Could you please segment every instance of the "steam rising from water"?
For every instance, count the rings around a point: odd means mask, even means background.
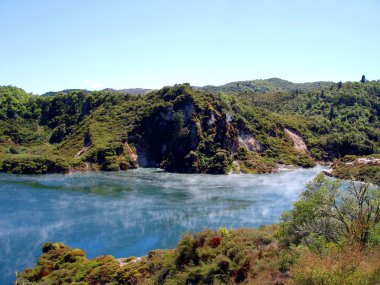
[[[202,230],[206,227],[214,229],[222,226],[230,228],[243,227],[255,227],[276,222],[283,211],[289,209],[292,203],[303,189],[305,184],[321,171],[321,166],[311,169],[299,169],[282,173],[263,175],[234,175],[222,176],[171,174],[151,169],[142,169],[125,172],[109,173],[80,173],[67,175],[19,176],[0,174],[0,276],[0,284],[12,284],[15,271],[32,266],[40,252],[41,245],[48,241],[61,241],[71,246],[85,249],[90,257],[103,254],[111,254],[117,257],[146,254],[150,249],[174,247],[182,232]]]

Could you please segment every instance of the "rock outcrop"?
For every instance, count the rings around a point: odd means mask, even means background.
[[[298,152],[305,154],[308,154],[308,150],[307,146],[305,142],[301,136],[295,133],[295,132],[285,128],[284,130],[287,136],[292,140],[294,145],[294,149]]]
[[[86,146],[84,147],[75,154],[74,158],[78,158],[87,151],[90,146]]]
[[[138,154],[137,156],[136,150],[132,149],[130,145],[126,142],[125,143],[125,147],[127,155],[129,155],[130,159],[130,165],[131,163],[133,167],[138,167],[139,165],[138,158]]]
[[[249,133],[244,131],[240,131],[238,135],[239,146],[245,147],[247,149],[255,152],[260,153],[264,151],[264,148],[260,142],[255,139],[253,135]]]
[[[89,133],[90,132],[87,132],[84,137],[84,144],[83,148],[76,153],[74,157],[76,159],[78,158],[83,154],[90,148],[92,144],[91,137]]]

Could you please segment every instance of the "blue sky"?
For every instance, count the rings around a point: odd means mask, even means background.
[[[72,88],[102,89],[107,87],[119,89],[137,87],[154,88],[186,82],[200,86],[209,84],[218,85],[233,81],[278,77],[295,82],[325,80],[340,81],[359,80],[363,73],[369,79],[380,79],[380,0],[298,0],[138,0],[0,0],[0,85],[14,85],[38,94],[53,90]]]

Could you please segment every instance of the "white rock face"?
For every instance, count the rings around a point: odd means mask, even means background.
[[[308,153],[308,149],[306,144],[302,137],[293,132],[288,129],[285,128],[284,130],[286,134],[293,142],[295,150],[301,153],[307,154]]]
[[[185,122],[189,122],[191,119],[195,111],[194,104],[190,103],[192,104],[187,104],[180,110],[184,117]]]
[[[171,107],[167,107],[165,110],[165,111],[160,112],[160,114],[161,118],[165,121],[169,121],[172,120],[173,116],[173,109]]]
[[[252,134],[242,131],[240,131],[238,137],[239,145],[251,151],[254,151],[259,153],[264,151],[264,149],[260,142],[257,141]]]
[[[132,161],[138,162],[138,157],[137,153],[133,151],[129,144],[126,141],[125,145],[128,153]]]
[[[369,165],[375,164],[373,165],[380,164],[380,159],[379,159],[372,157],[364,157],[362,158],[356,158],[354,161],[345,163],[348,165],[358,165],[362,164]]]
[[[214,124],[216,120],[215,117],[215,112],[213,111],[211,111],[210,119],[207,121],[207,125],[210,127]]]
[[[84,147],[75,154],[74,158],[78,158],[84,153],[88,150],[89,146],[86,146]]]

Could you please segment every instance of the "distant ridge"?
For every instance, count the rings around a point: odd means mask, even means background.
[[[110,88],[105,88],[107,89],[103,89],[103,91],[110,91],[120,93],[125,93],[137,95],[142,95],[150,92],[154,90],[154,89],[137,88],[121,89],[118,90]]]
[[[312,90],[320,88],[329,87],[335,82],[327,81],[322,81],[302,83],[295,83],[285,80],[278,78],[272,78],[268,79],[264,79],[243,81],[238,81],[229,83],[219,86],[215,86],[209,85],[202,87],[196,87],[196,89],[200,89],[213,92],[239,92],[261,93],[284,92],[289,92],[298,90],[304,92],[312,91]]]
[[[129,94],[138,95],[142,95],[150,92],[154,90],[154,89],[135,88],[123,89],[118,90],[116,89],[110,88],[106,88],[100,91],[105,91],[118,93]],[[66,90],[56,91],[50,91],[43,94],[40,96],[54,96],[58,94],[68,94],[72,92],[78,91],[82,91],[86,93],[92,92],[91,91],[84,89],[64,89]]]
[[[217,86],[211,85],[207,85],[202,87],[198,86],[191,86],[196,90],[203,90],[211,92],[216,92],[239,93],[244,92],[265,94],[263,93],[284,92],[288,92],[297,91],[306,92],[321,88],[329,87],[335,83],[331,81],[321,81],[301,83],[295,83],[278,78],[271,78],[269,79],[261,79],[232,82]],[[143,95],[156,90],[157,89],[139,88],[130,88],[120,89],[106,88],[101,91],[106,91],[126,94]],[[67,89],[60,91],[52,91],[42,94],[42,96],[53,96],[59,93],[67,94],[74,91],[83,91],[87,93],[91,91],[84,89]]]
[[[68,94],[72,92],[78,91],[82,91],[86,93],[87,93],[91,92],[85,89],[63,89],[65,90],[57,91],[50,91],[43,94],[40,96],[54,96],[58,94]]]

